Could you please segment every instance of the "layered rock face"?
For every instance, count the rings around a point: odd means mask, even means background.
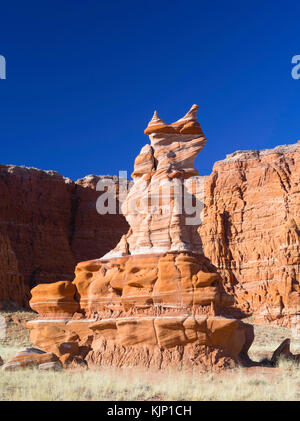
[[[162,368],[171,366],[184,367],[219,368],[240,362],[248,363],[247,351],[253,340],[252,327],[226,315],[232,303],[232,299],[224,290],[221,280],[215,268],[203,253],[203,245],[197,229],[199,222],[199,211],[204,207],[198,205],[201,194],[198,184],[184,181],[195,175],[194,160],[205,144],[206,139],[199,124],[196,120],[197,106],[193,106],[186,116],[169,126],[155,114],[145,131],[151,142],[143,147],[135,162],[133,175],[134,183],[122,206],[122,210],[130,226],[128,233],[122,237],[115,249],[98,259],[77,264],[75,281],[71,282],[64,281],[49,285],[39,285],[32,290],[31,307],[40,314],[38,319],[28,323],[33,343],[48,352],[54,352],[65,365],[80,356],[91,365],[141,365],[149,367]]]
[[[25,304],[26,297],[26,293],[23,276],[19,270],[19,267],[17,259],[8,236],[0,234],[0,260],[1,264],[0,269],[0,309],[7,303],[12,301],[17,303],[21,305]]]
[[[30,289],[38,283],[43,282],[54,282],[60,280],[72,280],[75,264],[84,259],[96,257],[110,250],[119,240],[122,234],[128,230],[128,226],[123,215],[98,215],[95,204],[101,193],[96,190],[96,185],[99,180],[99,176],[86,177],[75,183],[53,171],[43,171],[32,168],[0,165],[0,190],[1,194],[0,211],[0,303],[12,302],[22,306],[28,305]]]
[[[226,291],[235,297],[236,305],[247,314],[253,314],[257,322],[273,323],[296,328],[300,323],[300,289],[299,285],[300,265],[300,183],[299,179],[300,169],[300,155],[299,144],[284,146],[279,146],[271,150],[253,151],[239,151],[229,155],[226,159],[215,164],[211,175],[207,178],[205,186],[205,204],[202,225],[197,229],[203,241],[203,247],[205,254],[217,268],[222,277]]]

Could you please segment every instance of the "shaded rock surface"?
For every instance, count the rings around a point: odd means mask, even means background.
[[[110,250],[119,240],[122,234],[127,231],[128,225],[122,215],[99,215],[96,210],[96,202],[101,193],[95,189],[99,178],[115,179],[110,176],[88,176],[75,182],[53,171],[44,171],[32,168],[4,165],[0,165],[0,191],[1,195],[0,210],[0,299],[1,303],[12,302],[25,307],[28,303],[30,289],[39,283],[45,282],[49,283],[61,280],[72,280],[75,266],[78,261],[99,256]]]
[[[270,362],[272,366],[274,366],[278,363],[279,359],[284,359],[296,362],[300,362],[300,354],[293,354],[290,350],[290,339],[288,338],[284,340],[274,352],[273,354]]]

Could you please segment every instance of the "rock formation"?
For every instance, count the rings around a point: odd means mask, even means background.
[[[75,183],[53,171],[44,171],[33,168],[0,165],[0,191],[1,195],[0,214],[0,305],[11,302],[23,306],[28,305],[30,289],[38,283],[73,279],[74,269],[77,262],[102,255],[111,249],[119,240],[122,234],[128,230],[128,226],[123,215],[99,215],[96,210],[96,202],[101,193],[96,190],[96,184],[102,176],[88,176]],[[117,177],[105,176],[113,182],[117,182]]]
[[[39,283],[50,283],[58,281],[72,281],[75,263],[103,256],[101,265],[113,258],[119,259],[121,267],[133,265],[130,256],[134,256],[138,266],[130,270],[138,270],[148,264],[156,274],[146,287],[150,290],[153,286],[154,302],[161,285],[154,278],[159,279],[157,255],[173,251],[189,252],[192,256],[206,255],[205,265],[211,263],[222,278],[222,287],[235,301],[234,308],[227,306],[226,312],[237,317],[238,313],[234,309],[241,309],[244,315],[253,315],[257,322],[277,324],[300,329],[299,244],[300,239],[299,188],[300,155],[298,145],[279,146],[271,150],[253,151],[238,151],[215,163],[212,174],[207,177],[198,177],[192,161],[206,142],[200,127],[194,118],[197,106],[186,117],[168,126],[155,114],[146,131],[150,138],[150,144],[145,145],[136,159],[133,175],[134,184],[123,207],[123,211],[131,227],[128,233],[128,224],[122,214],[98,215],[95,204],[101,193],[95,189],[99,179],[110,180],[118,187],[118,177],[90,175],[74,182],[53,171],[43,171],[32,168],[0,165],[0,190],[2,199],[0,205],[0,307],[11,302],[24,306],[28,305],[30,289]],[[83,294],[92,309],[96,306],[83,281]],[[186,199],[185,213],[180,213],[181,195]],[[77,273],[83,276],[85,263],[77,268]],[[179,259],[175,257],[172,264],[178,272]],[[87,307],[82,298],[79,309]],[[130,294],[128,285],[122,294]],[[191,218],[189,224],[184,223],[186,218]],[[152,200],[144,206],[150,195]]]
[[[203,245],[194,218],[197,211],[197,198],[193,193],[193,185],[184,181],[196,175],[194,160],[205,144],[206,139],[196,118],[198,107],[194,105],[184,117],[169,126],[155,114],[145,130],[151,142],[143,147],[135,162],[133,175],[134,183],[122,207],[123,212],[130,226],[128,233],[122,237],[115,249],[98,259],[78,263],[74,282],[63,281],[48,285],[39,285],[32,289],[31,307],[39,314],[39,318],[27,324],[31,331],[31,341],[45,351],[56,353],[64,365],[76,358],[82,358],[90,364],[123,366],[141,365],[149,367],[164,368],[173,365],[179,367],[219,368],[240,362],[249,363],[247,352],[253,340],[253,328],[232,317],[226,317],[227,308],[232,304],[232,298],[224,291],[221,279],[215,268],[203,253]]]
[[[47,353],[35,348],[28,348],[23,351],[18,352],[15,356],[8,360],[1,368],[4,371],[11,371],[16,370],[22,368],[33,367],[37,367],[40,369],[47,369],[49,366],[53,369],[57,369],[61,364],[57,356],[52,353]]]
[[[300,354],[293,354],[290,350],[290,339],[288,338],[284,340],[274,352],[270,361],[270,365],[275,367],[278,363],[280,359],[285,359],[296,363],[300,362]]]
[[[253,151],[239,151],[227,156],[225,160],[215,163],[212,174],[207,178],[205,185],[205,204],[202,224],[198,230],[203,242],[204,253],[217,268],[222,277],[226,291],[234,296],[236,304],[245,314],[253,314],[257,322],[278,324],[288,327],[300,328],[300,183],[299,179],[300,169],[300,155],[299,144],[284,146],[279,146],[271,150]]]

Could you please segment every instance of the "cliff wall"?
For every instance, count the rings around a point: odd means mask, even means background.
[[[33,168],[0,165],[0,192],[1,196],[0,207],[0,297],[2,305],[10,301],[22,306],[26,306],[30,297],[29,293],[30,289],[39,283],[47,283],[63,280],[72,280],[74,276],[74,270],[77,262],[102,255],[115,246],[122,234],[128,230],[128,225],[122,215],[99,215],[96,210],[96,201],[100,194],[95,188],[100,176],[88,176],[76,182],[70,180],[53,171],[44,171]]]

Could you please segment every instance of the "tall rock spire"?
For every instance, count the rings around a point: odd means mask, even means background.
[[[156,110],[155,110],[152,118],[148,124],[148,128],[149,126],[162,125],[166,124],[158,115],[158,114]]]

